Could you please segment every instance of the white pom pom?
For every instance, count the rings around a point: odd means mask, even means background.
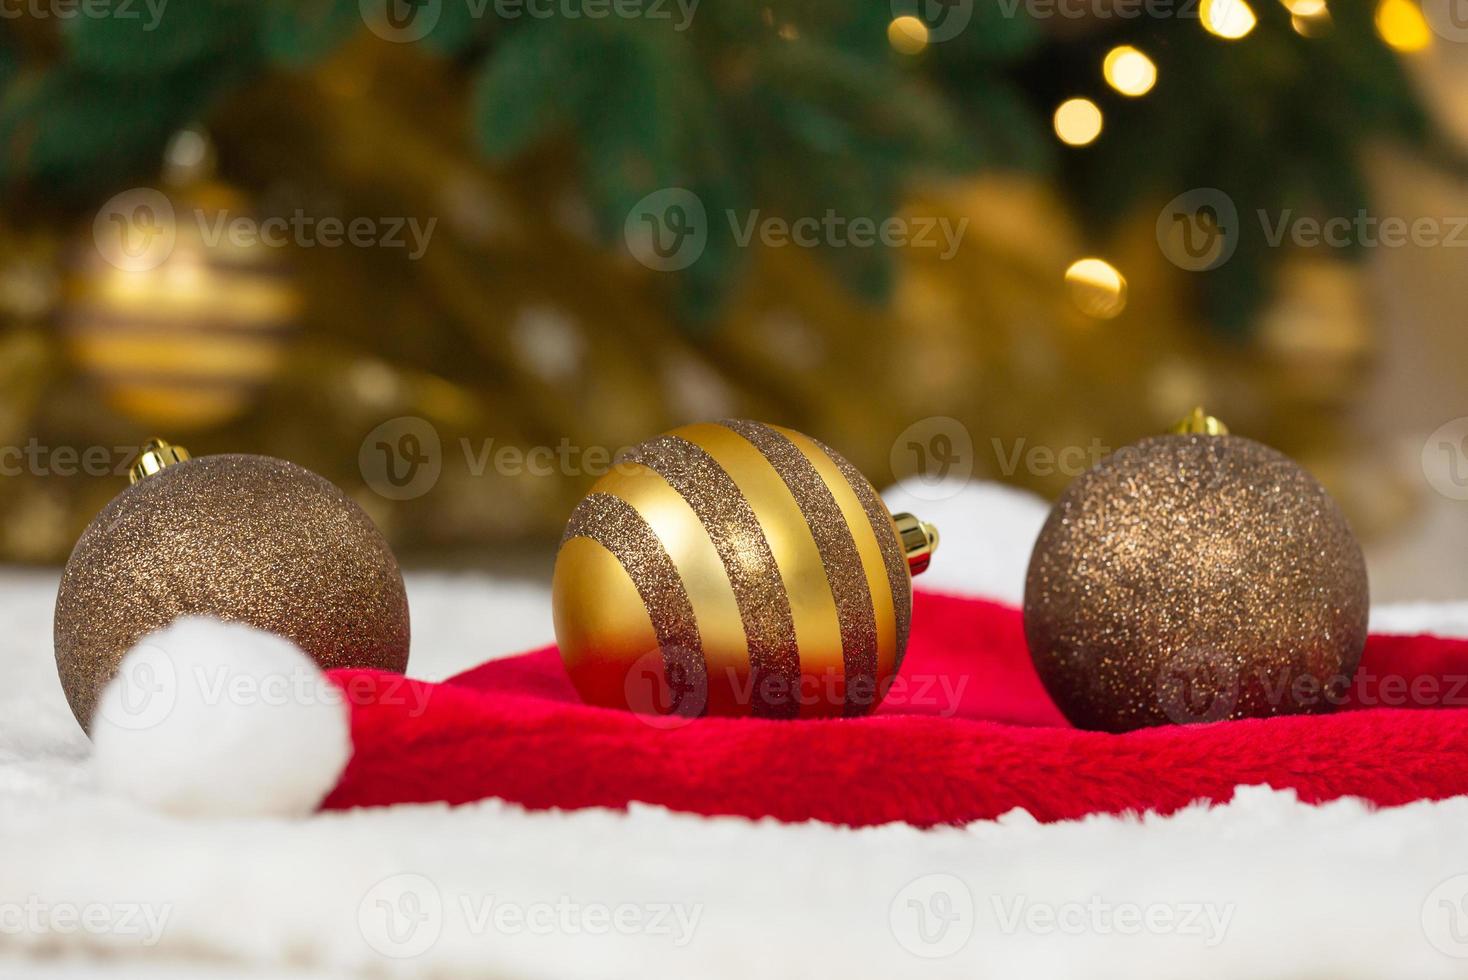
[[[251,627],[203,618],[183,618],[137,643],[101,696],[92,725],[94,771],[101,788],[178,815],[299,816],[313,811],[335,785],[352,752],[347,709],[342,692],[328,681],[315,663],[289,640]]]
[[[1017,605],[1022,602],[1026,570],[1035,541],[1050,509],[1048,503],[1033,493],[996,483],[974,482],[959,486],[939,485],[910,478],[883,492],[883,498],[893,512],[908,511],[937,526],[941,540],[928,569],[914,582],[918,588],[995,599]]]

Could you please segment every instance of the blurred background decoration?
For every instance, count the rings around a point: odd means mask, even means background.
[[[1058,467],[1007,465],[1017,447],[1118,446],[1162,428],[1197,402],[1301,460],[1332,488],[1366,540],[1400,541],[1435,505],[1417,459],[1422,434],[1460,413],[1462,263],[1448,251],[1270,247],[1252,215],[1450,214],[1468,205],[1462,186],[1468,111],[1458,48],[1433,32],[1415,0],[1152,0],[1167,16],[1117,16],[1130,0],[852,3],[848,0],[713,0],[667,19],[501,16],[489,0],[385,0],[382,23],[359,0],[176,0],[157,17],[57,17],[35,8],[5,22],[0,59],[0,443],[123,447],[160,433],[202,452],[256,451],[289,457],[347,487],[413,561],[458,563],[546,548],[595,474],[580,466],[483,474],[485,449],[564,445],[616,449],[689,420],[729,415],[771,419],[821,436],[882,484],[906,474],[899,434],[930,416],[954,416],[973,434],[973,471],[1055,495],[1073,475]],[[629,213],[649,194],[673,186],[694,191],[709,213],[940,218],[968,224],[955,256],[934,249],[742,247],[714,233],[701,257],[681,273],[657,273],[634,261],[622,237]],[[181,221],[171,253],[157,267],[128,269],[105,259],[93,231],[106,201],[140,187],[180,213],[435,222],[427,249],[212,244]],[[0,561],[58,562],[119,481],[36,469],[0,481]],[[367,433],[401,415],[427,419],[442,439],[442,472],[430,494],[396,501],[372,490],[357,463]],[[1169,263],[1155,231],[1164,203],[1197,187],[1221,190],[1242,215],[1235,255],[1209,272]],[[429,4],[432,28],[405,44],[399,16]]]

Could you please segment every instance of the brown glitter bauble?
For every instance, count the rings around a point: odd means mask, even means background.
[[[84,532],[67,563],[60,586],[55,617],[55,653],[61,682],[76,718],[88,729],[96,701],[125,654],[143,637],[182,616],[201,615],[245,623],[289,638],[324,668],[371,667],[400,672],[406,668],[409,646],[409,614],[403,582],[394,554],[369,518],[336,485],[292,463],[264,456],[220,455],[182,461],[144,478],[111,501]]]
[[[579,694],[590,703],[664,716],[663,725],[705,714],[775,717],[858,715],[871,711],[886,692],[903,658],[912,610],[911,574],[923,569],[936,540],[933,530],[909,515],[891,516],[874,489],[851,464],[824,445],[796,431],[755,422],[731,420],[686,426],[642,443],[596,484],[570,517],[557,559],[552,592],[556,635],[562,657]]]
[[[1028,569],[1024,607],[1025,635],[1038,673],[1055,702],[1077,727],[1117,733],[1146,726],[1330,710],[1347,690],[1361,657],[1367,631],[1368,585],[1362,551],[1347,522],[1325,490],[1291,459],[1259,443],[1235,435],[1161,435],[1122,449],[1079,477],[1056,502],[1038,539]]]

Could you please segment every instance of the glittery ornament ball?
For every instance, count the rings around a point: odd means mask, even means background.
[[[125,654],[143,637],[183,616],[200,615],[247,624],[289,638],[323,668],[370,667],[400,672],[406,668],[409,646],[409,615],[402,577],[393,553],[370,519],[339,488],[308,470],[279,459],[249,455],[217,455],[173,464],[121,492],[94,520],[78,542],[64,570],[55,615],[55,653],[61,682],[76,718],[87,728],[100,694]]]
[[[686,426],[638,445],[597,484],[572,514],[558,553],[552,593],[556,634],[563,659],[579,694],[590,703],[632,710],[670,725],[704,714],[794,717],[866,714],[891,690],[906,646],[912,609],[909,563],[894,520],[871,485],[848,461],[814,439],[788,429],[740,419]]]
[[[1028,570],[1024,606],[1025,633],[1038,674],[1055,702],[1078,728],[1117,732],[1155,725],[1326,711],[1341,701],[1358,666],[1366,638],[1369,583],[1360,546],[1335,503],[1317,482],[1288,456],[1238,436],[1190,434],[1158,436],[1124,448],[1078,478],[1057,501],[1040,534]]]

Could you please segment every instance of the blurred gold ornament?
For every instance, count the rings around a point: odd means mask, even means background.
[[[1368,605],[1367,575],[1359,543],[1332,499],[1312,477],[1286,456],[1251,440],[1232,435],[1199,409],[1173,434],[1147,439],[1117,452],[1077,479],[1056,502],[1035,546],[1027,576],[1023,616],[1029,649],[1043,683],[1065,715],[1079,727],[1118,732],[1154,725],[1330,710],[1348,690],[1365,645]]]
[[[799,432],[754,422],[733,420],[687,426],[642,443],[597,484],[573,513],[562,540],[553,583],[554,620],[561,655],[581,696],[590,703],[664,716],[753,715],[772,717],[859,715],[873,711],[895,677],[906,647],[912,608],[911,575],[925,568],[937,540],[936,530],[907,514],[892,517],[867,480],[846,459]]]
[[[98,385],[112,406],[141,424],[173,429],[195,429],[217,425],[239,416],[251,406],[258,391],[281,374],[286,355],[286,342],[299,317],[303,300],[278,243],[268,237],[243,194],[205,177],[213,154],[200,135],[187,130],[172,143],[167,159],[168,191],[139,187],[115,196],[102,206],[91,228],[72,247],[58,320],[68,350],[79,371]]]
[[[68,560],[58,593],[55,620],[55,653],[61,682],[77,720],[88,728],[98,697],[122,659],[139,640],[182,616],[199,615],[245,623],[289,638],[324,668],[369,667],[402,672],[407,664],[409,641],[408,606],[397,561],[375,526],[342,491],[318,475],[281,459],[249,455],[222,455],[194,458],[159,440],[146,447],[133,473],[135,483],[116,497],[88,526]]]

